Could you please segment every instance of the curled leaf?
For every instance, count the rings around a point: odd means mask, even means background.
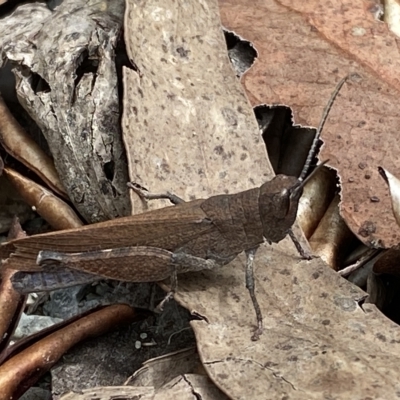
[[[303,194],[299,202],[298,212],[297,217],[301,227],[307,239],[311,237],[329,206],[333,198],[335,189],[336,189],[334,181],[335,177],[333,172],[324,166],[314,175],[304,187]]]
[[[4,174],[17,190],[23,198],[31,207],[35,207],[36,211],[40,215],[55,229],[59,230],[79,227],[83,225],[79,218],[69,205],[42,186],[23,176],[17,172],[9,168],[4,168]]]
[[[339,195],[336,195],[314,233],[310,239],[310,245],[314,253],[320,256],[332,269],[337,270],[339,266],[340,259],[346,249],[351,242],[353,235],[342,218],[339,213]]]
[[[390,192],[391,198],[392,207],[394,216],[398,225],[400,226],[400,181],[397,177],[393,175],[388,171],[381,167],[378,167],[378,171],[388,184]]]
[[[123,304],[107,307],[82,318],[53,333],[22,351],[4,363],[0,368],[0,400],[16,399],[28,389],[34,382],[54,365],[67,350],[79,342],[88,338],[100,335],[123,324],[128,324],[134,321],[136,314],[132,308]]]
[[[32,170],[51,188],[62,197],[68,199],[68,196],[58,176],[52,160],[26,132],[11,114],[2,97],[0,95],[0,142],[8,153]],[[1,166],[0,168],[0,176],[1,174]]]

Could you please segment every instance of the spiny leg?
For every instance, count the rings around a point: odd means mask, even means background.
[[[246,257],[246,288],[248,289],[253,305],[256,315],[258,325],[251,338],[254,342],[258,340],[263,331],[263,319],[261,310],[255,294],[254,269],[253,271],[254,258],[258,247],[245,251]]]
[[[157,306],[155,310],[156,312],[160,312],[162,311],[165,304],[174,297],[175,292],[176,293],[178,282],[177,276],[177,272],[176,268],[173,268],[171,274],[170,279],[171,283],[171,287],[167,294],[166,294],[164,298]]]
[[[208,260],[198,257],[183,253],[173,253],[172,257],[172,261],[173,265],[170,280],[171,278],[171,288],[165,297],[161,302],[156,308],[156,311],[162,311],[164,305],[173,297],[177,290],[178,283],[177,274],[183,272],[196,271],[207,270],[215,268],[220,265],[213,260],[209,259]]]
[[[289,235],[297,250],[299,254],[303,259],[307,260],[311,260],[313,257],[312,253],[311,255],[306,249],[305,250],[297,238],[292,229],[289,230]]]
[[[171,203],[175,205],[185,202],[184,200],[177,196],[169,192],[156,194],[157,193],[150,193],[131,182],[127,182],[127,186],[134,191],[137,195],[143,199],[148,200],[162,199],[166,199],[170,200]]]

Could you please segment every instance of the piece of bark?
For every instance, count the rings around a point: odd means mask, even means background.
[[[42,6],[36,3],[19,7],[12,15],[1,21],[0,36],[12,27],[16,33],[0,40],[0,47],[3,47],[2,56],[16,63],[13,71],[16,77],[18,99],[42,130],[54,158],[57,170],[72,202],[88,222],[95,222],[129,214],[130,210],[126,186],[127,178],[126,161],[120,133],[117,72],[115,60],[118,41],[120,36],[124,7],[123,2],[103,1],[66,0],[53,12],[42,12]],[[37,16],[29,28],[25,24],[28,9],[30,13],[28,21]]]

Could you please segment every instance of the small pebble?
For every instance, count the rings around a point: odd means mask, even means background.
[[[148,337],[147,333],[144,332],[140,334],[140,338],[143,340],[147,338]]]
[[[135,341],[135,347],[136,349],[140,349],[142,345],[141,341]]]

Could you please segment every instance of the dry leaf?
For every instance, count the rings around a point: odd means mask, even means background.
[[[21,223],[25,223],[29,219],[33,218],[35,214],[33,212],[30,206],[28,206],[19,193],[7,179],[3,174],[0,178],[0,233],[8,232],[13,224],[14,217],[18,215],[18,218]]]
[[[87,338],[103,334],[106,332],[119,326],[133,322],[136,316],[135,312],[131,307],[121,304],[106,307],[80,319],[53,333],[17,354],[0,366],[0,400],[8,400],[12,398],[18,398],[34,382],[42,375],[51,368],[68,349],[77,343]]]
[[[125,20],[125,30],[127,53],[139,72],[124,69],[124,108],[123,119],[124,139],[128,155],[130,179],[155,192],[171,191],[185,199],[207,197],[211,194],[232,193],[253,187],[272,177],[272,171],[268,168],[265,147],[261,139],[253,113],[229,62],[223,33],[220,25],[217,2],[208,1],[206,6],[199,2],[174,3],[170,0],[162,3],[152,0],[144,3],[128,2]],[[132,193],[134,212],[141,210],[142,205]]]
[[[334,191],[335,187],[334,183],[335,177],[332,171],[325,167],[319,169],[306,185],[305,185],[302,197],[300,198],[298,211],[297,215],[299,223],[307,240],[311,237],[331,203],[334,196]]]
[[[117,386],[107,387],[104,386],[100,387],[80,390],[79,393],[71,392],[62,396],[59,400],[110,400],[121,399],[132,400],[136,399],[145,400],[150,400],[154,399],[154,395],[155,391],[152,387],[141,387]]]
[[[400,374],[396,366],[400,360],[399,327],[385,317],[373,305],[361,303],[367,294],[337,275],[319,260],[301,261],[289,255],[291,244],[287,241],[275,246],[262,249],[262,254],[257,254],[256,285],[258,298],[264,315],[265,331],[258,342],[249,342],[248,329],[254,322],[254,313],[243,284],[244,258],[234,270],[232,264],[212,273],[194,274],[182,278],[179,283],[185,289],[178,292],[178,299],[204,320],[191,322],[195,332],[200,356],[209,375],[225,393],[236,399],[274,399],[284,397],[296,399],[318,399],[331,397],[339,399],[360,398],[393,398],[399,388],[397,384]]]
[[[186,375],[177,377],[159,389],[157,391],[154,397],[154,400],[177,400],[175,399],[186,400],[200,399],[209,400],[228,400],[228,397],[217,388],[207,376],[191,374],[186,374]]]
[[[343,220],[339,213],[339,195],[337,194],[332,201],[322,218],[317,228],[309,240],[312,249],[314,254],[320,256],[322,260],[334,270],[338,270],[342,264],[344,253],[345,255],[355,242],[354,237]]]
[[[200,371],[205,372],[195,348],[190,348],[171,353],[148,360],[143,363],[143,367],[136,371],[131,378],[127,381],[127,384],[135,386],[150,386],[158,389],[172,379],[182,374],[195,373],[199,374]]]
[[[0,292],[0,352],[8,345],[12,334],[19,320],[20,315],[25,307],[25,297],[16,291],[13,287],[10,279],[16,270],[8,269],[2,271],[1,277]]]
[[[100,400],[127,399],[154,400],[191,400],[195,399],[210,400],[228,400],[228,398],[212,384],[208,377],[199,375],[187,374],[186,375],[177,377],[157,390],[151,387],[128,387],[124,386],[114,387],[101,387],[83,390],[79,393],[72,393],[62,396],[60,400]]]
[[[397,223],[400,227],[400,181],[397,177],[393,175],[388,171],[380,167],[379,166],[379,171],[387,183],[389,187],[391,199],[393,213]]]
[[[64,198],[68,199],[68,196],[59,178],[53,162],[40,147],[26,132],[12,115],[8,109],[3,99],[0,94],[0,142],[6,151],[15,158],[32,170],[51,188]],[[0,174],[1,176],[1,167]]]
[[[329,3],[316,1],[258,0],[250,3],[244,0],[220,0],[221,17],[224,26],[252,43],[258,52],[258,58],[252,67],[241,79],[252,105],[266,104],[285,104],[293,109],[295,123],[318,126],[324,108],[337,82],[348,74],[353,75],[344,86],[334,104],[322,134],[325,144],[320,155],[320,159],[330,159],[329,165],[337,169],[342,185],[341,213],[351,230],[367,245],[377,244],[389,247],[400,242],[400,234],[390,213],[387,191],[377,173],[377,167],[385,158],[385,165],[395,174],[400,175],[400,166],[397,161],[397,132],[400,121],[400,112],[397,106],[400,84],[397,74],[400,64],[398,49],[398,40],[375,15],[378,4],[361,0]]]
[[[28,204],[32,207],[34,207],[38,214],[42,216],[54,229],[59,230],[79,227],[83,225],[79,218],[69,205],[42,186],[21,175],[10,168],[4,168],[4,174]]]

